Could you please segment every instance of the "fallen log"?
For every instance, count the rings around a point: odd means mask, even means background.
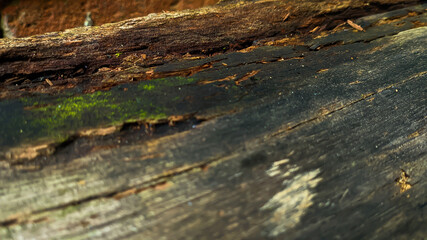
[[[257,1],[253,2],[224,2],[214,7],[174,13],[164,13],[93,28],[81,28],[26,38],[0,41],[1,74],[0,129],[0,238],[69,239],[129,239],[277,239],[384,238],[423,239],[426,235],[426,111],[426,5],[415,1],[358,1],[324,4],[312,1]]]

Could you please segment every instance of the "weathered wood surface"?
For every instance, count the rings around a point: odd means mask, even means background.
[[[208,56],[187,56],[180,60],[162,59],[163,64],[148,67],[143,61],[151,57],[117,58],[118,67],[103,68],[94,73],[85,73],[69,88],[51,86],[41,88],[47,76],[38,82],[14,70],[10,73],[24,78],[39,87],[33,91],[24,91],[3,85],[0,107],[0,158],[0,239],[320,239],[425,239],[427,235],[427,154],[426,139],[427,107],[426,4],[351,20],[365,28],[365,33],[346,26],[294,38],[271,39],[261,42],[257,48]],[[6,40],[1,46],[11,51],[21,51]],[[16,40],[15,44],[31,45],[32,38]],[[85,76],[94,80],[93,85],[82,80]],[[64,75],[65,80],[76,78]]]

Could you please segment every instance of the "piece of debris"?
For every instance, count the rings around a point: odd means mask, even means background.
[[[365,31],[361,26],[357,24],[350,20],[347,20],[347,24],[348,24],[355,29],[361,31]]]
[[[47,82],[49,86],[53,86],[53,84],[50,80],[46,78],[45,81]]]
[[[287,20],[290,15],[289,11],[283,18],[283,22]]]
[[[326,72],[330,70],[328,69],[320,69],[315,72],[319,73]]]
[[[86,15],[85,21],[84,22],[84,26],[86,27],[95,25],[94,24],[94,23],[91,16],[91,12],[87,12]]]
[[[168,117],[169,126],[175,126],[175,123],[181,121],[185,120],[185,116],[181,115],[173,115]]]
[[[15,38],[15,35],[14,30],[11,29],[8,24],[8,15],[3,15],[1,19],[1,29],[3,32],[3,37],[11,39],[11,38]]]
[[[309,33],[312,33],[316,31],[321,27],[317,26],[316,27],[309,31]]]
[[[400,193],[402,193],[410,189],[412,186],[408,181],[408,180],[410,177],[402,168],[401,171],[400,177],[396,178],[395,181],[400,187]]]

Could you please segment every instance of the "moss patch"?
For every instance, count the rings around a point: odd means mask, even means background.
[[[195,78],[174,77],[170,78],[163,78],[126,86],[125,92],[123,86],[116,87],[107,92],[101,91],[89,94],[78,95],[67,93],[57,97],[41,96],[0,102],[0,121],[3,125],[0,129],[0,145],[6,147],[42,139],[50,139],[56,141],[60,141],[84,129],[119,125],[125,122],[136,121],[166,119],[168,115],[177,114],[172,108],[173,102],[179,99],[177,87],[195,82]]]

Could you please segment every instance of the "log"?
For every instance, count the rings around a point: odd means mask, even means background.
[[[159,14],[91,28],[79,28],[20,39],[0,40],[0,239],[344,239],[425,239],[427,222],[426,73],[427,5],[416,1],[376,1],[326,2],[308,1],[274,1],[222,2],[215,6],[189,11]]]

